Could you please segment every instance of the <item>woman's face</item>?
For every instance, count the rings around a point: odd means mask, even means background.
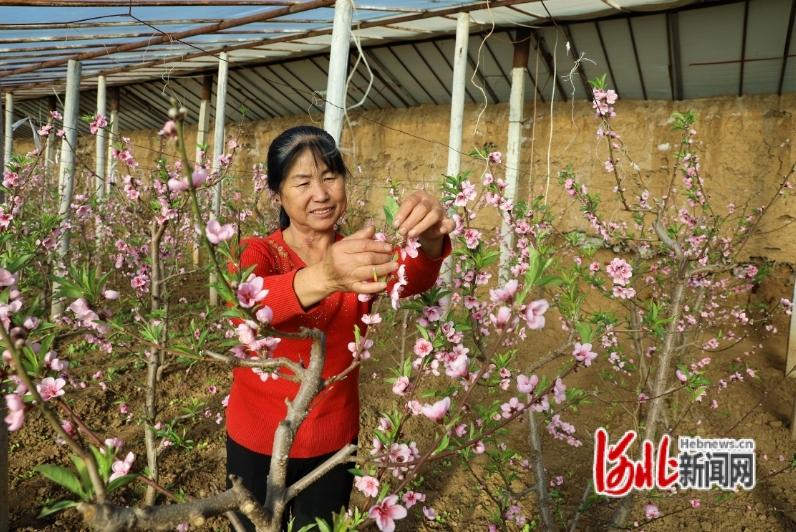
[[[291,224],[306,230],[325,232],[334,230],[335,223],[345,211],[347,203],[344,177],[332,172],[322,160],[316,159],[311,151],[308,149],[299,155],[282,182],[279,194],[281,204],[291,220]]]

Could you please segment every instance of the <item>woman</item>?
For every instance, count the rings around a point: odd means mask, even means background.
[[[266,237],[243,240],[239,268],[245,269],[255,265],[254,274],[264,278],[264,286],[269,292],[263,303],[273,309],[272,326],[281,331],[296,331],[301,326],[323,329],[327,339],[327,355],[323,378],[338,374],[350,364],[352,355],[347,346],[354,340],[354,324],[364,333],[367,327],[360,318],[370,311],[371,302],[361,302],[357,294],[375,294],[385,291],[390,283],[374,280],[396,272],[400,263],[393,260],[395,251],[389,244],[373,240],[374,228],[368,226],[345,238],[335,232],[336,223],[346,211],[345,179],[349,175],[333,138],[323,130],[309,125],[286,130],[270,144],[267,163],[269,188],[278,196],[281,229]],[[266,482],[275,430],[286,414],[285,398],[294,398],[299,384],[282,379],[263,379],[249,368],[235,369],[227,416],[227,472],[241,477],[245,486],[262,502],[266,497]],[[359,425],[358,370],[319,395],[295,437],[288,466],[288,485],[294,483],[344,446],[356,441]],[[422,292],[434,285],[443,259],[450,253],[449,232],[455,227],[437,200],[420,190],[402,201],[394,223],[402,235],[419,238],[420,248],[416,258],[403,260],[408,283],[401,292],[402,297]],[[289,512],[295,519],[293,531],[320,518],[331,521],[332,514],[348,504],[353,479],[348,464],[340,464],[292,500]],[[274,356],[309,360],[310,340],[281,339]]]

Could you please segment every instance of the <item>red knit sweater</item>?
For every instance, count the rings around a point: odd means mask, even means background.
[[[352,355],[346,346],[354,340],[354,325],[358,324],[363,335],[368,327],[361,322],[362,315],[370,312],[371,302],[360,302],[354,292],[334,292],[307,311],[303,310],[293,287],[295,273],[307,265],[284,241],[282,231],[278,230],[267,237],[252,237],[243,241],[240,266],[243,270],[255,264],[254,274],[264,278],[264,285],[269,292],[263,303],[273,310],[272,326],[279,330],[292,332],[303,326],[321,329],[327,337],[327,356],[322,376],[327,378],[341,372],[351,363]],[[227,432],[234,441],[251,450],[268,455],[272,453],[274,435],[279,423],[287,414],[285,399],[293,399],[298,391],[298,384],[284,379],[262,381],[250,368],[235,368],[227,411]],[[290,457],[303,458],[318,456],[336,451],[352,441],[359,432],[359,396],[358,391],[359,371],[355,370],[345,379],[322,391],[312,404],[310,411],[298,430],[290,453]],[[451,251],[450,240],[446,235],[442,255],[436,259],[429,258],[420,248],[418,257],[405,259],[408,285],[403,287],[402,296],[417,294],[429,289],[437,279],[442,261]],[[311,340],[281,339],[274,356],[309,361]]]

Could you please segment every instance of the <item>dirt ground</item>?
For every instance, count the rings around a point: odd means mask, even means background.
[[[757,487],[750,492],[686,491],[672,495],[656,492],[639,494],[629,521],[648,531],[679,530],[736,530],[759,531],[796,530],[796,474],[793,469],[776,474],[795,458],[796,443],[790,441],[790,414],[796,393],[796,379],[784,379],[787,320],[778,321],[779,333],[763,340],[763,348],[751,356],[744,355],[752,339],[716,357],[715,372],[726,376],[739,356],[744,364],[757,370],[757,378],[747,378],[721,392],[719,409],[694,408],[683,418],[677,433],[707,437],[725,436],[755,439],[757,447]],[[183,416],[176,429],[182,443],[165,449],[161,455],[162,483],[186,494],[201,497],[224,489],[224,429],[215,420],[231,378],[228,370],[216,366],[172,364],[164,374],[162,385],[163,420]],[[102,436],[117,436],[127,441],[125,449],[136,453],[136,471],[144,466],[143,431],[139,416],[143,408],[141,389],[146,374],[141,355],[127,353],[108,356],[86,348],[78,342],[69,349],[74,382],[85,381],[86,389],[70,391],[75,411],[93,427],[111,430]],[[78,513],[72,509],[43,519],[36,518],[42,502],[66,496],[66,492],[32,471],[32,467],[43,462],[68,463],[66,446],[53,444],[50,430],[39,415],[31,412],[22,431],[11,436],[11,507],[13,530],[78,530],[82,528]],[[606,426],[612,435],[628,428],[627,416],[617,401],[622,395],[606,390],[596,374],[609,366],[603,355],[595,363],[594,371],[583,371],[573,376],[574,385],[603,394],[563,418],[573,422],[584,445],[575,449],[544,434],[546,465],[551,476],[564,475],[564,484],[558,488],[568,504],[562,506],[563,515],[570,517],[591,474],[593,448],[591,437],[596,426]],[[407,519],[398,522],[398,530],[485,530],[490,500],[482,490],[470,488],[476,484],[467,469],[455,465],[451,468],[437,466],[425,472],[428,498],[424,505],[434,508],[441,517],[435,522],[427,521],[417,506]],[[385,369],[401,349],[401,323],[380,329],[375,355],[362,369],[363,435],[376,424],[381,409],[391,400]],[[603,502],[581,517],[578,530],[603,530],[613,507]],[[757,295],[762,298],[785,297],[791,292],[790,274],[784,270],[764,285]],[[511,427],[510,445],[527,453],[525,424],[519,422]],[[143,483],[133,483],[118,500],[136,504],[143,494]],[[643,506],[653,501],[666,517],[646,524]],[[551,340],[533,344],[538,351],[521,353],[531,363]],[[529,516],[533,516],[535,498],[530,494],[522,505]],[[214,519],[204,529],[227,530],[226,521]],[[106,390],[91,376],[101,369]],[[369,443],[360,438],[362,455],[367,455]],[[700,499],[700,509],[691,509],[691,499]],[[483,464],[476,459],[471,465],[478,472]],[[355,493],[352,501],[362,504],[363,498]],[[131,415],[120,412],[126,404]],[[552,375],[555,363],[544,372]],[[425,436],[417,434],[421,448]],[[415,343],[410,335],[406,345]]]

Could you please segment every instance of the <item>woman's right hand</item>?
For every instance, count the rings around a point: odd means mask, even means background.
[[[327,252],[322,263],[324,275],[331,291],[348,291],[365,294],[374,294],[382,291],[387,288],[387,283],[383,281],[375,281],[374,278],[381,278],[397,270],[398,264],[394,259],[394,249],[390,244],[374,240],[375,228],[371,226],[360,230],[334,243]]]

